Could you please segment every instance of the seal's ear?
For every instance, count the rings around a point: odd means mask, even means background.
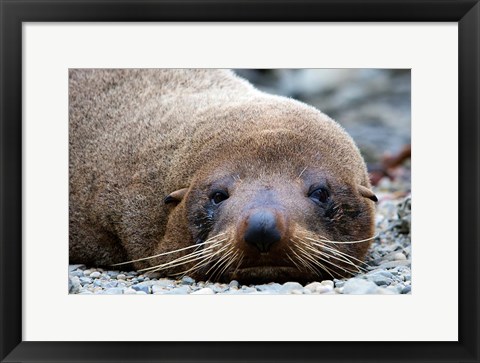
[[[358,190],[361,196],[370,199],[375,202],[378,202],[378,199],[374,193],[369,189],[361,185],[358,185]]]
[[[167,204],[173,203],[178,204],[183,198],[188,190],[188,188],[182,188],[184,189],[180,189],[173,192],[164,198],[164,203]]]

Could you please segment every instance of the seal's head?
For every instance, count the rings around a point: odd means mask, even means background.
[[[349,136],[334,123],[322,115],[321,123],[297,123],[299,129],[279,128],[256,130],[217,146],[207,147],[209,158],[200,156],[204,164],[196,173],[189,187],[173,193],[166,199],[166,203],[177,204],[170,218],[168,230],[178,231],[176,224],[189,225],[188,235],[197,247],[181,258],[190,263],[181,267],[189,275],[201,280],[238,280],[244,283],[306,281],[345,276],[358,272],[373,236],[375,195],[371,192],[363,160]]]

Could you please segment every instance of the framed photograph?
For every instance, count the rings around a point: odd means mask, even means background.
[[[18,2],[2,0],[1,57],[1,322],[1,362],[46,361],[425,361],[480,362],[478,343],[479,250],[478,219],[480,8],[478,1],[384,2],[193,2]]]

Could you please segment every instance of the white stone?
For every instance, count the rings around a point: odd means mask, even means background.
[[[203,288],[201,289],[196,291],[191,294],[201,294],[210,295],[214,294],[214,291],[212,289],[208,288]]]

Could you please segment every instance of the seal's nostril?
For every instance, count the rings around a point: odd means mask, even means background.
[[[268,211],[257,211],[249,217],[247,226],[244,238],[246,242],[255,246],[262,252],[267,252],[273,244],[281,239],[281,235],[277,227],[276,218],[272,212]]]

